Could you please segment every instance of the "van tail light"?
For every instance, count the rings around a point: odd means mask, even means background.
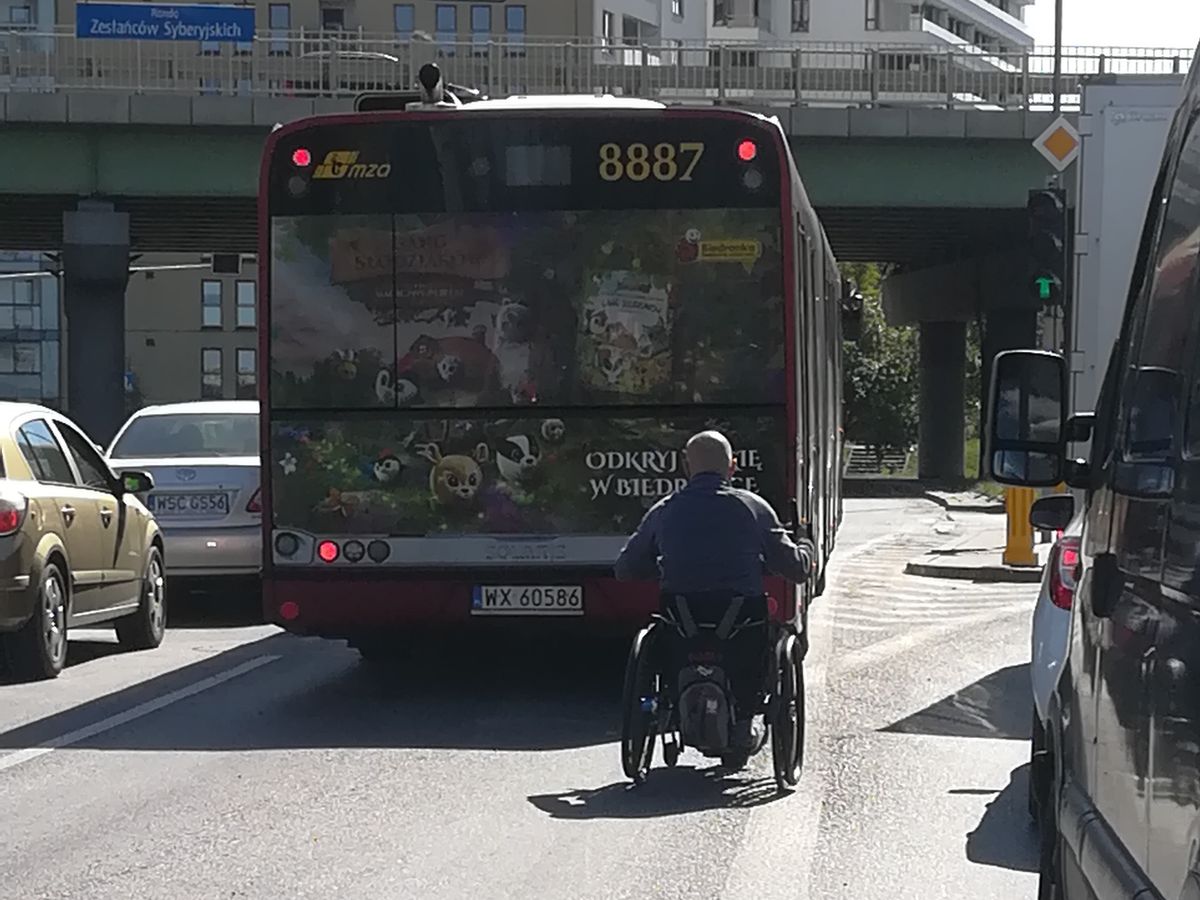
[[[260,494],[261,496],[261,486],[255,490],[255,491],[245,508],[247,512],[258,514],[261,514],[262,508]]]
[[[28,498],[16,491],[6,490],[0,492],[0,536],[9,536],[19,531],[24,523],[28,510]]]
[[[1056,607],[1066,610],[1071,610],[1077,580],[1078,568],[1080,564],[1080,539],[1076,537],[1064,537],[1055,546],[1049,559],[1050,571],[1049,591],[1051,600]]]

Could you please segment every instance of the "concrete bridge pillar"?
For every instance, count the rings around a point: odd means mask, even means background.
[[[964,322],[935,321],[919,323],[920,376],[918,450],[918,476],[923,479],[954,481],[963,477],[964,441],[964,404],[966,327]]]
[[[63,305],[67,329],[67,411],[95,441],[106,445],[125,419],[124,373],[125,369],[125,294],[129,273],[129,214],[115,211],[112,204],[84,199],[75,211],[64,212],[62,257]]]

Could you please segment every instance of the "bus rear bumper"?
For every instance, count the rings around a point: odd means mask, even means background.
[[[583,614],[473,614],[472,599],[476,581],[466,578],[439,580],[313,579],[293,576],[263,579],[264,619],[296,634],[334,638],[351,638],[365,633],[479,630],[513,628],[521,631],[542,630],[585,630],[590,636],[629,635],[646,623],[659,604],[659,587],[651,582],[619,582],[609,576],[556,580],[552,583],[580,585],[583,590]],[[782,582],[769,578],[768,589],[774,596],[792,598]],[[538,580],[510,577],[503,582],[513,584],[539,584]],[[485,583],[494,584],[502,579],[489,578]]]

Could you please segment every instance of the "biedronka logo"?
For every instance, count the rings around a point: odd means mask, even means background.
[[[322,163],[317,166],[311,177],[316,180],[361,179],[385,179],[391,175],[391,163],[373,163],[359,162],[359,151],[336,150],[327,152]]]

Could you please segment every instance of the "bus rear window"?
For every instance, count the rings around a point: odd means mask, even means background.
[[[780,199],[781,163],[771,135],[758,121],[628,115],[617,117],[501,117],[483,114],[414,122],[386,122],[302,131],[277,146],[269,183],[271,258],[269,291],[271,405],[279,409],[414,408],[436,409],[521,406],[776,405],[785,402],[783,271]]]

